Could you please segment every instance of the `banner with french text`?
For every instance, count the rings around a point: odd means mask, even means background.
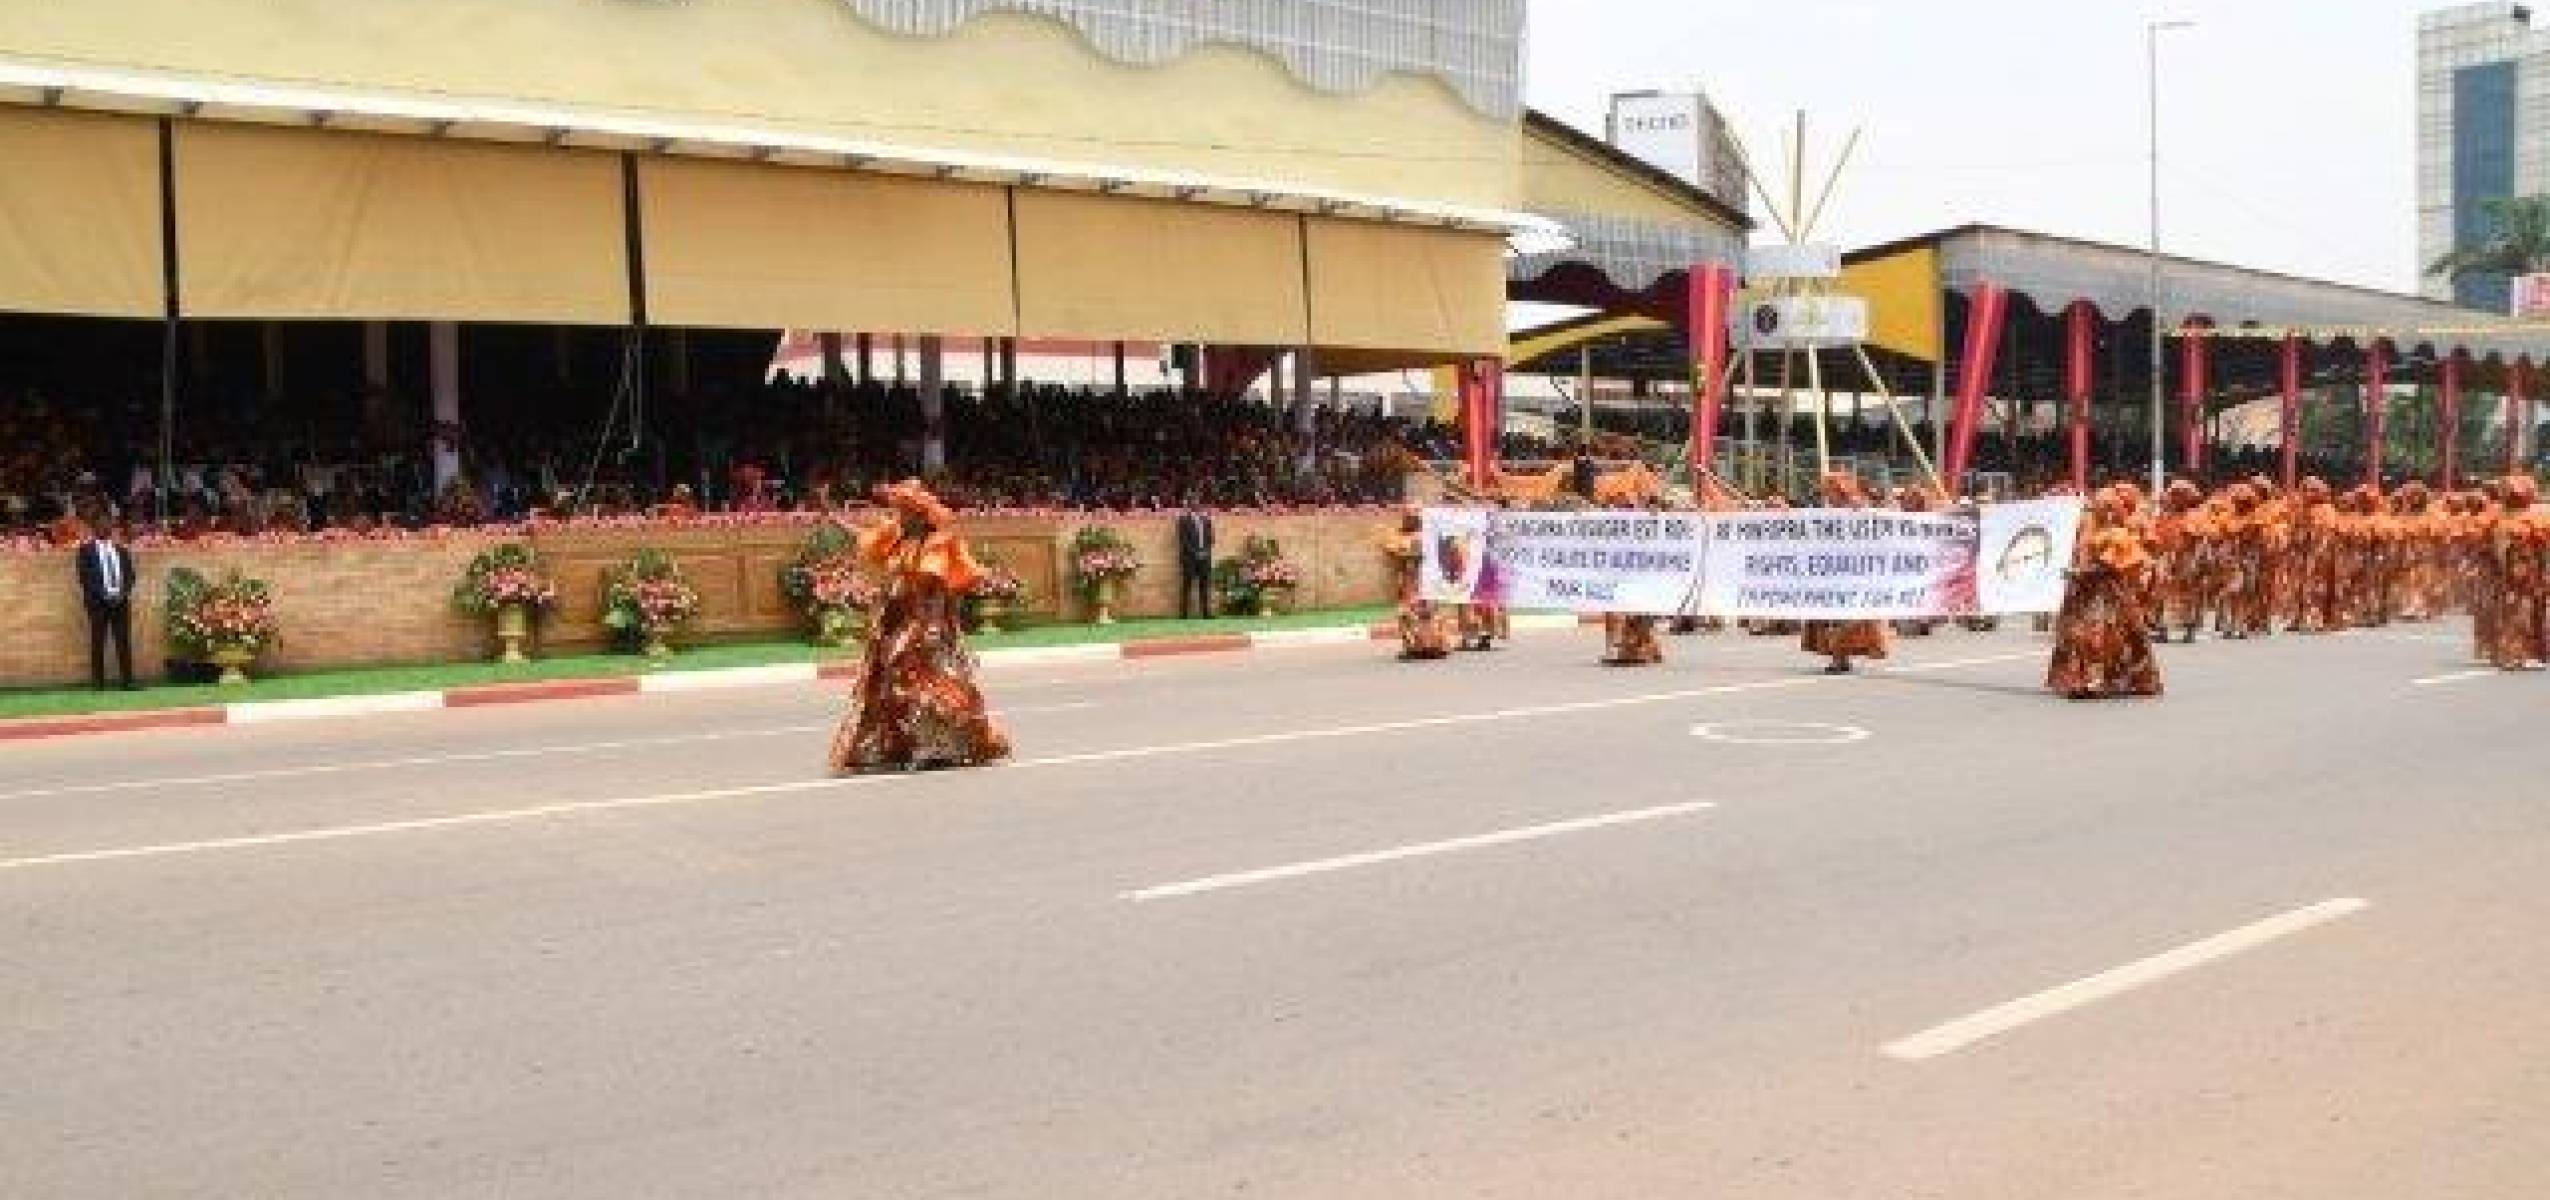
[[[1915,619],[2047,612],[2059,607],[2081,510],[2078,498],[2058,498],[1948,513],[1918,514],[1879,510],[1805,509],[1711,514],[1602,510],[1569,512],[1431,509],[1426,512],[1425,598],[1445,604],[1496,603],[1527,610],[1805,620]]]

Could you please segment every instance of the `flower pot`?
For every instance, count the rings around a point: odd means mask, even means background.
[[[531,616],[528,606],[520,604],[506,604],[499,607],[495,615],[495,631],[501,647],[499,661],[506,664],[518,664],[528,661],[523,648],[531,633]]]
[[[1011,606],[1007,601],[979,600],[976,607],[977,633],[981,635],[999,635],[1006,632],[1006,623],[1011,617]]]
[[[815,616],[816,640],[819,646],[838,649],[851,647],[863,639],[866,626],[866,615],[859,610],[843,606],[825,606],[818,609]]]
[[[245,686],[250,681],[244,669],[255,660],[256,651],[241,647],[218,647],[211,650],[208,656],[213,664],[220,668],[218,686],[227,687]]]
[[[661,631],[649,631],[644,635],[643,652],[652,665],[660,665],[667,661],[675,654],[667,639],[668,633]]]
[[[1091,586],[1089,595],[1092,625],[1109,626],[1117,622],[1113,611],[1118,602],[1121,585],[1119,580],[1108,579],[1094,582]]]

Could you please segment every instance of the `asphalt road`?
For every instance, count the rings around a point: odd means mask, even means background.
[[[2468,674],[2458,628],[2170,649],[2168,700],[2076,706],[2040,694],[2041,639],[1949,633],[1905,648],[1889,673],[1830,681],[1786,643],[1730,636],[1673,640],[1663,669],[1597,669],[1591,634],[1539,635],[1500,655],[1405,667],[1364,646],[1128,665],[1006,670],[990,680],[1022,758],[995,770],[831,783],[818,770],[837,695],[802,687],[16,744],[0,750],[0,1186],[6,1197],[2066,1197],[2506,1198],[2550,1193],[2550,940],[2550,788],[2541,775],[2550,678]]]

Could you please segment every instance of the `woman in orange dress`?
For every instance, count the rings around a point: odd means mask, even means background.
[[[2431,492],[2420,482],[2410,481],[2395,494],[2393,520],[2397,528],[2392,612],[2401,622],[2422,623],[2436,619],[2442,611],[2443,563],[2439,533],[2442,523]]]
[[[1401,645],[1400,661],[1439,661],[1452,655],[1455,638],[1454,622],[1422,595],[1423,527],[1421,514],[1412,508],[1404,512],[1396,528],[1385,531],[1380,540],[1382,549],[1392,566],[1398,603],[1396,623]]]
[[[2265,635],[2272,623],[2264,549],[2266,527],[2262,518],[2259,492],[2249,483],[2235,483],[2222,492],[2222,510],[2214,521],[2214,560],[2216,564],[2221,637],[2239,641]]]
[[[2155,630],[2164,643],[2173,631],[2183,632],[2184,640],[2192,643],[2203,616],[2202,583],[2208,530],[2201,491],[2191,482],[2183,479],[2170,482],[2150,527],[2149,542],[2156,559],[2158,602]]]
[[[856,678],[851,709],[832,738],[829,757],[835,775],[981,765],[1007,757],[1011,744],[990,718],[985,700],[974,680],[976,662],[963,643],[960,602],[981,577],[981,569],[955,531],[954,515],[916,480],[878,489],[889,515],[857,536],[860,559],[884,573],[884,592]]]
[[[2055,622],[2055,645],[2048,669],[2047,688],[2072,700],[2162,695],[2163,682],[2147,631],[2152,623],[2144,608],[2152,591],[2147,579],[2157,567],[2134,520],[2140,495],[2129,485],[2117,484],[2097,494],[2086,517],[2062,607]]]
[[[2538,487],[2530,476],[2513,476],[2503,483],[2503,510],[2489,530],[2488,554],[2497,581],[2496,613],[2489,635],[2478,645],[2483,658],[2501,670],[2537,671],[2550,661],[2550,514],[2540,509]]]
[[[2344,627],[2344,609],[2340,588],[2341,518],[2328,485],[2315,477],[2305,479],[2300,487],[2290,546],[2293,575],[2291,628],[2297,632],[2311,634],[2330,632]]]
[[[1856,658],[1885,659],[1890,655],[1890,642],[1886,622],[1875,620],[1820,620],[1806,622],[1802,638],[1803,651],[1827,658],[1826,674],[1840,675],[1853,672]],[[1854,475],[1837,471],[1825,473],[1820,485],[1824,504],[1829,508],[1864,509],[1871,505],[1864,487]]]

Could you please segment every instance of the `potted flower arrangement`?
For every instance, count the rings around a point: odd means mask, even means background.
[[[819,645],[836,648],[849,646],[864,636],[870,614],[883,597],[881,589],[862,569],[856,558],[852,534],[837,522],[826,521],[810,535],[794,561],[781,569],[782,592],[806,614]]]
[[[226,687],[243,685],[249,681],[244,669],[279,640],[279,628],[273,613],[271,593],[265,583],[232,570],[218,581],[209,581],[191,569],[180,567],[170,572],[169,601],[165,617],[167,638],[172,647],[196,660],[210,662],[220,668],[219,684]]]
[[[1263,617],[1288,611],[1303,577],[1299,564],[1283,556],[1278,542],[1272,538],[1254,535],[1246,538],[1241,555],[1218,564],[1216,573],[1224,595],[1225,610],[1236,615]]]
[[[670,636],[697,616],[702,604],[698,592],[681,574],[676,563],[665,553],[650,548],[639,550],[629,564],[610,573],[606,583],[602,624],[626,640],[635,642],[649,658],[659,662],[671,656]]]
[[[525,663],[524,643],[530,638],[534,622],[557,602],[556,589],[535,551],[522,543],[503,543],[476,554],[454,592],[454,605],[466,614],[492,618],[503,664]]]
[[[1087,526],[1077,532],[1072,545],[1072,572],[1089,604],[1092,624],[1103,625],[1115,624],[1114,608],[1120,602],[1122,585],[1139,571],[1141,563],[1131,544],[1118,532],[1105,526]]]
[[[1026,591],[1023,580],[998,557],[982,556],[982,570],[966,597],[973,619],[971,623],[976,632],[989,635],[1002,634],[1017,608],[1024,603]]]

